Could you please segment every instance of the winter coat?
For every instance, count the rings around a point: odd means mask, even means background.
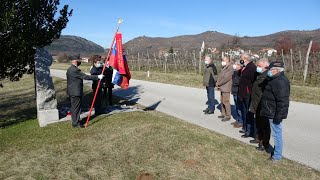
[[[238,95],[239,82],[240,78],[240,70],[236,70],[233,72],[232,79],[232,84],[231,93],[234,95]]]
[[[114,85],[112,83],[112,75],[113,71],[112,68],[108,67],[106,67],[104,73],[105,76],[101,81],[100,87],[103,88],[114,88]],[[94,66],[93,65],[90,71],[90,74],[93,75],[100,75],[102,73],[102,69],[104,68],[100,67],[102,68],[98,68]],[[92,89],[96,89],[98,82],[99,81],[93,81],[92,85]]]
[[[216,67],[212,62],[211,64],[207,65],[203,76],[203,86],[210,87],[215,87],[215,82],[217,78],[216,79],[217,74],[217,70]]]
[[[255,114],[257,110],[260,105],[262,95],[265,88],[268,82],[267,73],[269,71],[264,71],[263,73],[259,75],[253,85],[251,97],[251,101],[249,109],[249,111]]]
[[[279,121],[279,120],[286,119],[288,114],[289,105],[290,87],[290,83],[288,79],[284,74],[284,72],[281,72],[269,78],[268,84],[267,84],[262,96],[261,101],[261,108],[260,115],[266,117],[270,119],[275,119]]]
[[[253,62],[249,62],[241,71],[240,79],[239,84],[239,90],[238,92],[239,100],[243,101],[242,100],[245,98],[250,98],[250,97],[252,90],[253,84],[256,79],[257,72],[256,71],[256,66]]]
[[[71,65],[68,69],[66,73],[67,81],[67,95],[70,96],[82,96],[83,94],[83,80],[98,80],[98,76],[87,75],[80,70],[79,68],[74,65]]]
[[[90,69],[90,74],[93,75],[98,75],[102,74],[102,67],[100,68],[95,67],[97,66],[92,66],[91,71]],[[93,80],[92,83],[92,89],[95,90],[96,89],[98,84],[98,80]],[[103,77],[102,81],[104,79]],[[101,86],[100,87],[101,89]]]
[[[217,80],[216,85],[219,89],[219,91],[224,92],[231,92],[232,82],[232,76],[234,71],[232,65],[233,64],[227,64],[222,70]]]

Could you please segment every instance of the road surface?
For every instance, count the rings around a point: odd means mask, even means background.
[[[170,115],[186,121],[225,135],[249,144],[250,138],[246,139],[240,137],[239,130],[232,127],[229,122],[221,122],[218,118],[219,112],[217,108],[214,114],[208,115],[204,115],[202,110],[206,108],[205,104],[206,100],[206,93],[205,89],[193,88],[167,84],[137,80],[131,79],[129,90],[124,91],[119,88],[114,88],[114,94],[145,106]],[[287,158],[301,163],[316,169],[320,171],[320,106],[309,104],[290,101],[289,115],[287,119],[283,121],[283,155]],[[52,70],[50,75],[66,79],[65,70]],[[220,101],[220,97],[219,92],[216,92],[216,99]],[[90,85],[91,81],[84,83]]]

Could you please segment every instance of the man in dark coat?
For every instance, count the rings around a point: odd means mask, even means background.
[[[242,54],[241,57],[242,62],[243,66],[240,77],[238,95],[241,106],[241,110],[243,125],[239,124],[236,124],[235,127],[242,127],[243,130],[239,132],[246,133],[240,137],[242,137],[246,138],[252,136],[253,136],[253,128],[252,124],[253,118],[254,115],[252,113],[248,112],[251,99],[250,98],[252,91],[253,84],[256,79],[256,65],[250,60],[250,56],[247,54]],[[246,121],[250,119],[252,121]]]
[[[206,114],[213,114],[215,109],[215,102],[214,104],[215,96],[215,90],[214,90],[217,77],[217,71],[216,67],[213,62],[210,56],[206,56],[205,59],[206,68],[203,77],[203,84],[206,88],[207,92],[207,98],[208,98],[207,102],[208,106],[203,112]]]
[[[93,75],[98,75],[102,74],[103,66],[102,62],[101,61],[101,56],[97,55],[94,55],[92,59],[92,66],[90,70],[90,74]],[[106,78],[103,78],[100,84],[96,98],[94,106],[95,110],[95,115],[99,115],[101,114],[103,109],[102,108],[102,87],[101,85],[103,81]],[[96,90],[98,85],[98,80],[94,80],[93,79],[92,84],[93,95],[95,95]]]
[[[78,67],[81,63],[81,61],[77,60],[73,60],[71,65],[68,69],[66,74],[67,78],[67,95],[69,96],[71,103],[71,107],[70,112],[71,110],[72,126],[75,128],[79,127],[83,127],[83,126],[80,122],[80,117],[82,100],[83,90],[83,80],[95,80],[102,79],[104,75],[87,75],[81,71]]]
[[[249,112],[255,114],[255,123],[257,130],[257,135],[254,140],[250,140],[251,143],[259,143],[257,150],[270,152],[271,146],[269,143],[270,137],[270,129],[269,120],[264,118],[260,116],[261,106],[261,98],[264,90],[268,82],[267,75],[267,69],[269,65],[269,60],[265,58],[262,58],[256,63],[257,67],[257,73],[259,73],[259,75],[253,85],[251,97],[251,101],[249,109]]]
[[[241,67],[239,59],[238,61],[235,61],[235,63],[233,65],[234,72],[232,76],[232,84],[231,93],[233,96],[235,106],[235,110],[236,112],[234,116],[235,122],[232,122],[231,125],[241,124],[242,126],[243,122],[242,124],[241,110],[239,101],[238,96],[239,83],[240,79],[240,75]]]
[[[269,159],[275,162],[282,159],[282,120],[287,118],[289,106],[290,87],[290,83],[288,79],[284,73],[284,67],[282,62],[271,62],[267,74],[268,78],[269,76],[269,81],[263,93],[261,101],[261,108],[260,115],[265,118],[269,119],[270,124],[272,132],[272,135],[274,139],[274,152],[270,153],[273,155]]]

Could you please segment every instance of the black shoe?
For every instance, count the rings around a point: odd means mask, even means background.
[[[85,128],[85,126],[81,124],[77,124],[79,125],[73,126],[73,128]]]
[[[214,114],[214,111],[211,111],[209,110],[204,113],[205,114]]]
[[[240,137],[245,138],[251,137],[249,135],[245,134]]]
[[[224,122],[228,121],[232,118],[224,118],[220,121]]]
[[[249,142],[255,144],[255,143],[259,143],[259,140],[258,142],[255,138],[254,140],[250,140]]]
[[[262,146],[258,146],[260,147],[256,147],[256,150],[261,151],[265,151],[265,148]]]
[[[209,111],[209,109],[207,108],[204,110],[202,111],[205,112]]]
[[[222,119],[226,116],[221,115],[219,115],[218,118]]]
[[[240,130],[239,133],[247,133],[243,130]]]

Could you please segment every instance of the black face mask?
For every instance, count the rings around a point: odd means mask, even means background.
[[[77,66],[80,66],[81,65],[81,61],[77,61]]]

